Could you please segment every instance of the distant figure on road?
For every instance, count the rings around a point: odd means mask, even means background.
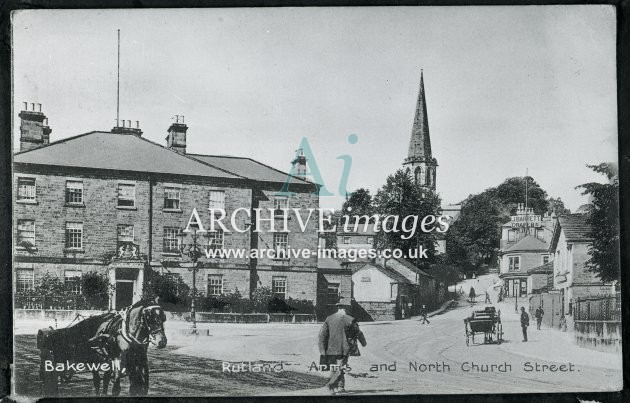
[[[485,299],[484,303],[491,303],[490,296],[488,291],[486,291],[485,294]]]
[[[476,294],[474,287],[471,286],[469,293],[469,299],[471,303],[471,304],[475,302]]]
[[[527,342],[528,341],[527,336],[527,328],[529,325],[529,316],[526,312],[524,307],[521,307],[521,316],[520,318],[523,336],[523,342]]]
[[[498,298],[497,297],[497,302],[502,302],[503,300],[503,289],[502,287],[499,291]]]
[[[330,377],[326,385],[331,394],[335,394],[338,387],[339,389],[338,393],[345,393],[345,372],[349,355],[356,356],[360,355],[357,344],[357,340],[361,342],[362,346],[366,346],[365,338],[354,318],[346,313],[346,308],[351,305],[342,298],[337,304],[338,311],[327,317],[319,332],[319,338],[320,364],[330,365]]]
[[[544,315],[544,310],[540,306],[536,309],[535,313],[535,317],[537,322],[537,330],[541,330],[541,325],[542,319]]]
[[[560,320],[559,327],[563,332],[566,332],[567,331],[567,327],[566,318],[564,314],[564,312],[561,316]]]
[[[427,318],[427,314],[426,305],[422,305],[422,307],[420,311],[421,320],[421,324],[428,324],[430,323],[428,319]]]

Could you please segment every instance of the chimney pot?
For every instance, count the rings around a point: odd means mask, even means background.
[[[31,103],[31,107],[33,112],[35,111],[35,103]]]
[[[42,104],[40,103],[36,104],[38,105],[38,112],[42,112],[41,111]]]
[[[136,128],[139,128],[139,121],[136,121]]]
[[[24,107],[23,108],[24,110],[28,110],[28,104],[27,102],[23,102]]]

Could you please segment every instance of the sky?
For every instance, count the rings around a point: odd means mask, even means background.
[[[303,137],[307,138],[326,186],[335,196],[319,198],[321,207],[339,208],[343,199],[338,188],[343,167],[340,154],[353,157],[347,190],[365,187],[374,194],[399,167],[407,155],[420,77],[423,68],[433,155],[438,160],[437,187],[444,204],[455,203],[511,177],[528,173],[553,197],[560,197],[573,212],[588,200],[574,186],[605,179],[589,170],[585,165],[617,160],[617,126],[615,48],[615,12],[612,6],[563,6],[311,8],[122,10],[30,10],[13,13],[14,149],[19,148],[19,112],[24,101],[40,103],[52,129],[51,141],[95,130],[110,131],[116,121],[117,30],[121,29],[120,119],[139,121],[145,138],[163,144],[174,115],[184,115],[188,128],[187,152],[250,157],[287,172]],[[347,141],[350,133],[358,136],[356,145]]]

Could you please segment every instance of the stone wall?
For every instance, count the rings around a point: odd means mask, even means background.
[[[286,277],[287,283],[286,294],[286,298],[291,298],[301,300],[307,300],[312,301],[314,305],[316,304],[317,292],[317,272],[290,271],[286,270],[266,270],[264,271],[258,271],[258,277],[259,281],[258,286],[266,286],[270,288],[272,287],[272,280],[274,276],[282,277]]]
[[[221,275],[223,283],[223,294],[234,293],[237,289],[243,298],[249,298],[250,270],[247,268],[242,269],[232,268],[226,268],[202,267],[197,269],[196,286],[198,291],[203,295],[207,295],[208,285],[208,275]],[[169,272],[178,273],[184,283],[191,287],[192,285],[192,271],[185,267],[168,267]]]
[[[373,321],[381,321],[396,320],[396,302],[379,302],[361,301],[359,304],[362,309],[370,316]]]
[[[579,346],[600,351],[620,353],[622,344],[622,329],[621,322],[613,321],[574,321],[576,342]]]

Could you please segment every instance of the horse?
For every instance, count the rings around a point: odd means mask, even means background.
[[[140,301],[118,313],[110,312],[88,318],[69,328],[54,330],[43,329],[38,332],[38,347],[41,351],[41,364],[40,375],[44,381],[45,395],[57,395],[57,374],[44,371],[44,364],[47,359],[56,363],[71,362],[89,364],[112,364],[103,369],[103,377],[96,366],[92,365],[93,382],[96,395],[106,395],[109,382],[113,379],[112,395],[117,396],[120,392],[120,378],[126,374],[130,375],[130,395],[146,395],[148,391],[148,365],[147,350],[149,343],[155,343],[158,349],[166,347],[167,340],[164,330],[165,314],[160,306],[144,301]],[[62,382],[69,382],[74,372],[66,369],[61,375]],[[101,380],[103,385],[101,390]]]
[[[96,395],[106,395],[110,379],[112,383],[112,396],[118,396],[120,392],[120,381],[122,376],[128,374],[130,382],[130,396],[146,395],[148,391],[148,365],[147,350],[150,343],[155,343],[158,349],[166,347],[167,341],[163,325],[166,320],[164,312],[159,305],[151,305],[143,300],[121,311],[119,315],[101,324],[97,330],[96,335],[90,339],[91,343],[101,341],[101,345],[105,350],[106,356],[112,360],[113,366],[101,376],[97,370],[92,372]],[[102,379],[102,390],[100,387]]]

